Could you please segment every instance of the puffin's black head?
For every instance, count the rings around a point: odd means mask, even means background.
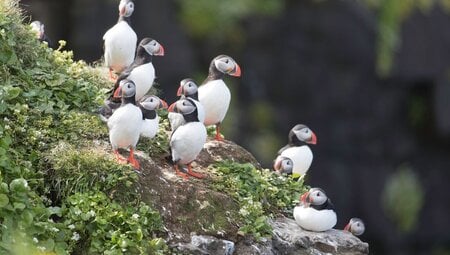
[[[133,1],[129,0],[121,0],[119,4],[119,15],[122,17],[130,17],[134,11],[134,5]]]
[[[44,37],[45,31],[45,27],[43,23],[37,20],[34,20],[30,25],[32,29],[36,34],[37,39],[42,40]]]
[[[141,40],[138,47],[138,54],[146,53],[147,54],[151,56],[164,56],[164,49],[162,45],[155,40],[147,37]]]
[[[362,235],[365,231],[365,227],[364,223],[361,219],[357,218],[351,218],[349,222],[345,227],[344,230],[351,232],[353,235],[357,236]]]
[[[289,133],[289,143],[291,144],[300,145],[299,142],[304,142],[310,144],[316,144],[317,142],[317,138],[315,134],[305,125],[301,124],[298,124],[292,128]]]
[[[321,188],[311,188],[310,190],[302,195],[301,194],[300,200],[305,204],[318,205],[322,205],[326,203],[328,199],[328,198],[325,193]]]
[[[287,157],[283,156],[278,156],[275,161],[273,167],[276,172],[281,174],[283,173],[288,174],[292,174],[293,168],[293,163],[291,159]]]
[[[135,97],[136,89],[134,82],[132,80],[124,79],[120,81],[119,86],[114,93],[114,97],[129,98],[133,98]]]
[[[182,114],[186,122],[197,122],[199,121],[198,116],[198,112],[196,104],[191,99],[187,98],[182,98],[174,103],[168,108],[169,112],[176,112]]]
[[[240,77],[241,75],[241,71],[240,66],[236,63],[234,59],[226,55],[219,55],[213,59],[210,65],[210,72],[214,70],[214,69],[224,74],[227,74],[233,76]]]
[[[177,92],[177,96],[181,96],[183,95],[187,97],[191,97],[198,94],[198,87],[194,80],[190,78],[186,78],[181,81]]]

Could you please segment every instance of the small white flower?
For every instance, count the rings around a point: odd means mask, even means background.
[[[71,238],[71,240],[78,241],[80,239],[80,235],[76,232],[74,232]]]
[[[133,214],[132,217],[133,219],[137,220],[140,216],[137,214]]]
[[[75,215],[80,215],[81,214],[81,210],[77,208],[74,210]]]
[[[249,213],[246,209],[242,208],[239,210],[239,212],[242,216],[246,216],[250,214]]]
[[[33,237],[33,241],[34,243],[38,243],[39,242],[37,238],[35,237]]]
[[[73,224],[71,224],[67,227],[72,230],[75,229],[75,225]]]
[[[57,228],[54,227],[50,229],[50,230],[54,232],[58,232],[61,231]]]
[[[39,246],[36,248],[38,249],[42,252],[43,252],[47,249],[45,247]]]
[[[96,213],[92,210],[91,210],[86,214],[91,217],[95,217]]]

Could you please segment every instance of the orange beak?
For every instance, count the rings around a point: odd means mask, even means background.
[[[126,9],[126,7],[124,6],[120,9],[119,14],[121,16],[125,15]]]
[[[122,90],[120,86],[116,89],[116,90],[113,95],[113,97],[118,98],[120,98],[122,94]]]
[[[168,108],[168,106],[167,102],[161,99],[160,100],[161,105],[160,103],[161,108],[166,109]]]
[[[161,44],[160,46],[160,48],[158,52],[158,53],[155,54],[155,56],[164,56],[165,52],[164,48]]]
[[[310,141],[307,143],[314,144],[314,146],[317,142],[317,138],[315,134],[315,133],[312,132],[312,136]]]
[[[241,75],[241,70],[240,66],[236,63],[236,66],[234,72],[233,72],[229,74],[236,77],[240,77]]]
[[[344,230],[346,231],[349,231],[350,233],[350,223],[349,223],[345,226]]]
[[[281,168],[281,162],[282,162],[277,156],[277,158],[274,163],[273,168],[274,170],[278,172]]]
[[[307,203],[307,201],[306,201],[309,194],[309,192],[304,193],[302,196],[301,194],[300,201],[302,201],[303,203]]]
[[[177,91],[177,95],[178,97],[182,95],[183,95],[183,87],[181,84]]]
[[[176,109],[175,105],[176,107],[176,102],[172,104],[171,104],[168,109],[169,112],[175,112],[175,107]]]

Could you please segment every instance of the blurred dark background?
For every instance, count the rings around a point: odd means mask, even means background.
[[[305,123],[318,135],[318,144],[312,147],[315,158],[307,178],[307,184],[324,188],[335,204],[338,214],[338,228],[343,228],[350,217],[359,217],[365,220],[367,229],[361,239],[370,243],[371,254],[450,254],[450,148],[450,1],[445,0],[205,0],[135,0],[136,8],[132,18],[132,25],[140,38],[148,36],[158,40],[166,49],[165,57],[153,58],[163,98],[173,102],[180,79],[191,77],[201,83],[206,76],[210,60],[218,54],[229,54],[240,64],[243,74],[240,79],[227,77],[226,81],[232,89],[232,106],[224,124],[226,138],[235,141],[250,150],[266,167],[270,167],[278,149],[287,141],[287,132],[297,123]],[[40,20],[46,24],[46,32],[56,46],[59,39],[67,40],[67,49],[73,50],[75,57],[91,63],[102,58],[102,35],[117,21],[119,0],[68,0],[64,1],[44,0],[22,0],[21,4],[31,18]]]

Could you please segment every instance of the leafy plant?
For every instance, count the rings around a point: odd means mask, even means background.
[[[218,176],[214,181],[213,187],[218,190],[228,193],[239,203],[240,207],[239,213],[243,224],[239,229],[245,234],[251,234],[257,238],[271,234],[271,229],[267,222],[268,216],[279,213],[285,213],[291,215],[293,207],[294,207],[300,194],[307,190],[302,181],[298,182],[287,176],[280,176],[267,169],[257,170],[251,163],[242,164],[229,161],[224,161],[216,164],[213,167]]]

